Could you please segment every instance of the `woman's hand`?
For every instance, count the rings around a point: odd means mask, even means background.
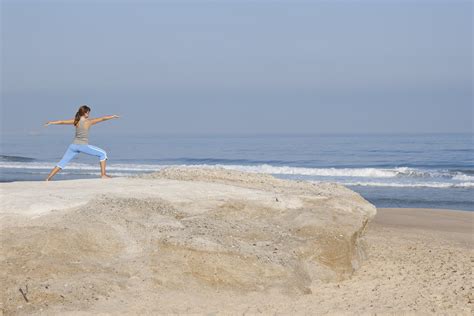
[[[113,115],[110,117],[115,118],[119,118],[121,117],[117,115]]]
[[[49,120],[48,122],[44,124],[44,127],[46,127],[52,124],[51,123]]]

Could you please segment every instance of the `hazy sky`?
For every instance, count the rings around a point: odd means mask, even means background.
[[[2,133],[45,132],[41,125],[48,120],[71,118],[80,104],[89,104],[93,110],[93,115],[120,114],[122,119],[100,128],[115,132],[200,133],[365,133],[388,132],[471,132],[473,124],[472,39],[472,1],[277,1],[42,1],[2,0]]]

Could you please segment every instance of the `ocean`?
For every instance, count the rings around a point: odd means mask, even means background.
[[[359,193],[377,207],[403,207],[442,208],[474,211],[474,157],[473,134],[426,134],[332,135],[172,135],[131,133],[126,135],[106,134],[92,130],[90,143],[108,151],[108,173],[113,176],[126,176],[152,172],[170,166],[185,166],[220,167],[229,169],[270,174],[279,178],[301,180],[313,182],[336,182],[344,185]],[[23,181],[42,181],[62,156],[73,137],[73,129],[62,128],[63,133],[55,133],[24,135],[2,135],[0,145],[0,182]],[[100,173],[97,158],[80,155],[54,178],[58,180],[98,177]]]

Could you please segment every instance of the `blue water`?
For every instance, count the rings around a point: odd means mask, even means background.
[[[109,135],[92,131],[91,143],[106,150],[109,157],[109,173],[118,177],[160,170],[164,167],[174,165],[220,167],[245,171],[269,173],[281,178],[294,179],[318,182],[336,182],[346,185],[359,193],[378,207],[423,207],[474,210],[474,157],[473,134],[361,135],[203,135],[198,136],[137,134],[119,135]],[[1,135],[0,181],[43,180],[64,152],[72,138],[73,130],[63,128],[64,133],[25,136]],[[55,179],[93,178],[99,176],[99,167],[96,158],[79,155],[67,168],[57,175]]]

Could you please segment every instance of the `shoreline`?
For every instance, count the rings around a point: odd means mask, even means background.
[[[378,215],[381,216],[375,218],[373,222],[377,222],[381,224],[389,224],[388,219],[392,217],[399,220],[403,217],[403,218],[407,219],[414,216],[422,216],[428,219],[435,220],[436,217],[443,218],[447,220],[463,222],[460,220],[472,217],[468,214],[474,214],[474,210],[465,210],[437,208],[428,208],[384,207],[377,207]],[[422,223],[417,223],[412,226],[422,225],[426,228],[429,228],[429,225],[425,225]],[[446,225],[441,228],[448,229],[450,225]],[[406,223],[409,225],[411,223]]]
[[[377,214],[371,224],[377,226],[407,231],[421,231],[429,233],[437,233],[439,236],[452,241],[468,245],[474,241],[473,233],[474,229],[474,212],[470,211],[439,209],[415,208],[377,208]]]

